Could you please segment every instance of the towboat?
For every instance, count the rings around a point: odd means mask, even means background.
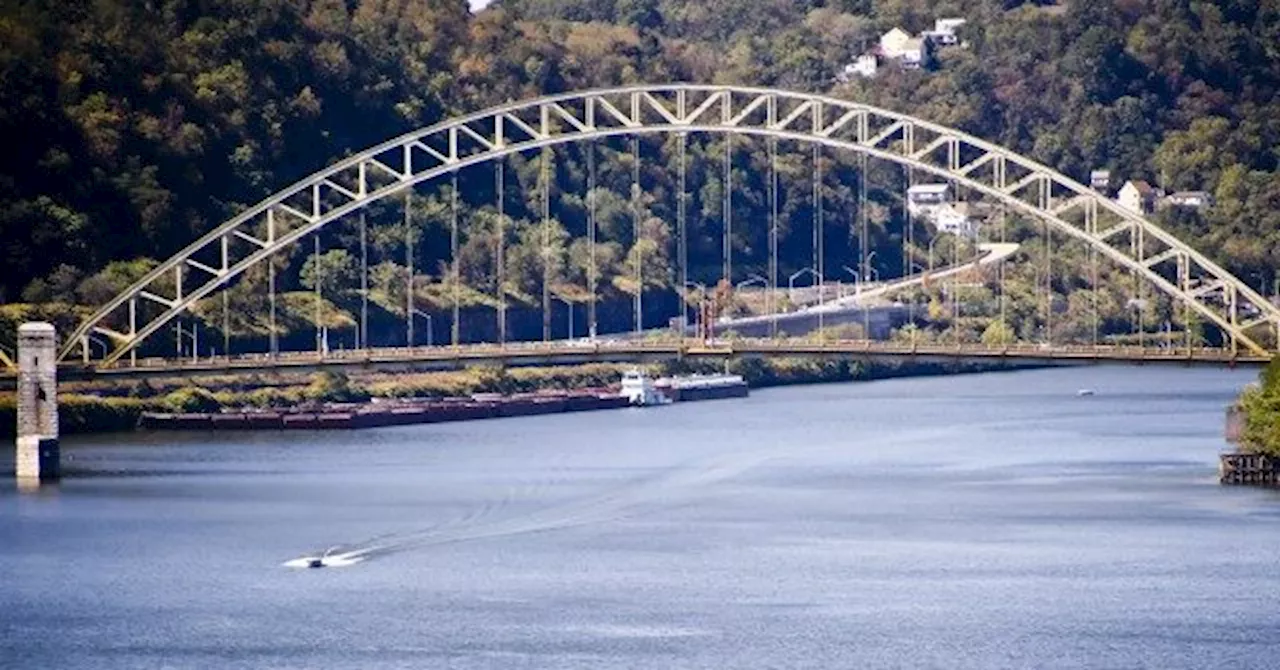
[[[653,381],[636,368],[624,373],[621,383],[620,395],[626,398],[632,406],[649,406],[669,404],[672,400],[663,393],[655,386]]]

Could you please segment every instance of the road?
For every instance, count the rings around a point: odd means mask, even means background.
[[[899,280],[882,283],[848,296],[778,315],[767,314],[733,318],[723,318],[716,321],[715,328],[720,332],[767,323],[777,320],[796,320],[819,314],[841,313],[869,308],[868,302],[920,285],[927,281],[942,279],[980,267],[1001,262],[1017,252],[1019,245],[1014,243],[991,243],[977,245],[982,256],[977,260],[907,277]]]

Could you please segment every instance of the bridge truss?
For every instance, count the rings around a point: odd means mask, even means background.
[[[64,341],[60,361],[82,352],[88,362],[91,336],[105,352],[94,363],[110,367],[126,356],[136,359],[139,344],[241,274],[324,227],[381,200],[398,195],[408,197],[416,185],[452,177],[470,166],[570,143],[620,136],[673,133],[681,136],[681,189],[684,184],[684,141],[691,133],[724,133],[767,138],[774,153],[777,141],[796,141],[826,147],[892,162],[965,188],[1003,206],[1041,220],[1056,233],[1078,241],[1176,300],[1188,315],[1191,311],[1222,329],[1233,352],[1242,346],[1255,355],[1271,354],[1261,333],[1271,330],[1280,342],[1280,310],[1243,282],[1165,230],[1067,176],[1013,152],[954,129],[892,111],[824,96],[749,87],[672,84],[625,87],[564,94],[496,107],[408,133],[353,156],[289,186],[215,228],[161,264],[89,317]],[[687,252],[684,240],[684,193],[680,194],[681,261]],[[770,284],[776,288],[776,260],[771,266]],[[589,294],[595,296],[595,276],[590,277]],[[500,311],[505,310],[505,296],[499,295]],[[777,243],[775,222],[770,244]]]

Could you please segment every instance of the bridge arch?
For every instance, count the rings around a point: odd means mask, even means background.
[[[1280,310],[1244,283],[1165,230],[1067,176],[1013,152],[963,132],[897,112],[825,96],[754,87],[670,84],[621,87],[563,94],[495,107],[407,133],[310,175],[220,225],[162,263],[84,321],[66,340],[59,357],[65,360],[94,330],[103,331],[114,313],[128,306],[128,332],[113,332],[114,347],[100,362],[108,366],[136,349],[141,342],[241,273],[325,226],[382,199],[477,164],[556,145],[622,135],[660,133],[730,133],[812,143],[857,152],[927,172],[1049,223],[1055,230],[1087,244],[1217,325],[1232,341],[1259,355],[1270,355],[1252,332],[1260,326],[1273,327],[1280,341]],[[162,312],[137,323],[138,301],[160,304]],[[247,253],[232,252],[232,244],[252,249]],[[171,284],[168,296],[156,287]]]

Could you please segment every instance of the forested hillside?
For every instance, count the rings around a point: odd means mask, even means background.
[[[92,3],[8,0],[0,3],[0,195],[0,301],[99,303],[146,268],[237,211],[331,161],[401,132],[496,103],[558,91],[639,82],[683,81],[767,85],[862,100],[955,126],[1013,148],[1086,181],[1090,169],[1109,168],[1118,179],[1141,178],[1168,188],[1206,190],[1216,195],[1217,206],[1200,213],[1163,214],[1173,228],[1252,282],[1270,287],[1280,255],[1280,1],[1113,0],[1051,4],[980,0],[502,0],[473,16],[463,0],[102,0]],[[934,67],[919,71],[882,70],[874,80],[838,81],[845,65],[894,25],[919,33],[942,16],[964,17],[963,46],[941,51]],[[625,292],[637,242],[628,233],[626,145],[601,146],[604,168],[603,224],[616,290]],[[714,138],[695,142],[693,157],[703,174],[692,185],[695,264],[718,264],[719,189]],[[670,149],[656,142],[642,147],[652,167],[644,177],[648,262],[660,262],[671,224],[670,176],[662,172]],[[581,203],[581,151],[566,151],[556,204],[565,285],[573,282]],[[855,204],[836,166],[831,183],[831,254],[850,251]],[[745,219],[763,215],[763,185],[747,143],[736,158],[735,201]],[[512,231],[513,294],[529,293],[538,276],[518,224]],[[893,245],[896,211],[888,194],[875,194],[876,244]],[[493,278],[481,258],[492,241],[475,234],[464,251],[473,262],[464,268],[478,289]],[[389,233],[374,240],[382,278],[395,274],[400,237]],[[483,224],[489,182],[474,176],[466,181],[468,216]],[[425,291],[441,266],[440,246],[427,243],[418,250]],[[537,172],[517,159],[512,195],[531,199]],[[801,178],[783,213],[794,226],[808,217]],[[791,269],[807,263],[809,243],[795,239],[782,250]],[[744,231],[735,243],[747,259],[760,257],[760,235]],[[391,311],[403,301],[375,280],[375,297]],[[440,217],[426,197],[421,218],[428,236]],[[306,285],[305,255],[297,256],[291,280]],[[783,169],[789,175],[807,174],[802,152]],[[340,271],[351,258],[327,258]],[[510,214],[534,219],[528,206]]]

